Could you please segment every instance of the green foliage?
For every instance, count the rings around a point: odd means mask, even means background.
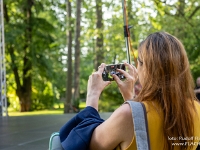
[[[8,88],[8,95],[13,92],[16,88],[16,84],[14,78],[10,78],[11,75],[13,75],[12,68],[14,66],[18,67],[18,72],[20,77],[20,81],[22,84],[23,62],[23,58],[26,52],[32,63],[32,68],[31,72],[33,76],[32,79],[32,109],[39,109],[52,108],[53,104],[59,100],[60,92],[62,95],[63,89],[65,86],[65,74],[60,74],[57,72],[63,72],[64,66],[62,62],[62,57],[60,49],[62,49],[65,42],[62,37],[66,34],[62,32],[62,27],[63,25],[61,21],[57,19],[56,13],[50,8],[56,6],[60,4],[58,0],[55,6],[51,5],[48,1],[35,1],[32,10],[32,16],[31,20],[32,25],[30,49],[26,51],[23,51],[25,43],[25,36],[24,38],[26,28],[24,22],[26,20],[24,14],[23,10],[25,6],[25,1],[11,2],[6,1],[7,8],[13,8],[8,10],[8,14],[9,20],[6,20],[5,29],[6,54],[7,62],[7,78]],[[8,51],[11,46],[14,50],[14,64],[11,60]],[[10,97],[10,103],[15,102],[14,98]],[[63,81],[55,81],[58,79]],[[60,11],[64,11],[61,8]]]
[[[60,99],[65,97],[66,85],[67,63],[66,65],[67,53],[66,42],[68,37],[66,37],[66,26],[67,22],[66,15],[66,6],[65,1],[56,0],[52,1],[48,0],[40,0],[34,1],[32,20],[32,40],[29,51],[23,51],[25,44],[25,16],[24,9],[26,5],[25,0],[20,0],[16,1],[10,0],[5,1],[8,8],[9,23],[5,18],[6,63],[7,75],[7,94],[13,108],[19,110],[19,103],[15,92],[16,88],[15,78],[13,72],[13,67],[17,65],[21,83],[22,83],[23,67],[23,56],[28,52],[28,57],[32,63],[32,71],[32,109],[41,109],[52,108],[55,103],[60,103]],[[199,3],[189,0],[187,3],[179,1],[182,3],[175,2],[165,3],[159,0],[146,1],[142,0],[136,0],[134,1],[128,0],[127,5],[128,23],[134,27],[130,29],[132,42],[132,47],[136,50],[139,42],[145,38],[150,33],[158,31],[166,31],[178,37],[183,43],[186,49],[191,66],[192,73],[195,80],[200,74],[200,17]],[[82,9],[81,32],[81,53],[80,76],[80,100],[74,102],[77,107],[80,101],[84,101],[87,93],[87,82],[90,74],[94,71],[95,47],[95,40],[98,36],[96,28],[96,9],[94,0],[83,1]],[[123,18],[121,2],[114,2],[110,0],[103,3],[104,27],[102,31],[104,39],[104,44],[105,58],[104,63],[109,64],[122,62],[126,61],[126,49],[123,30]],[[112,111],[124,102],[115,82],[114,82],[104,90],[100,98],[100,111]],[[76,9],[75,2],[71,0],[72,6],[72,15],[74,23],[76,18]],[[14,56],[10,56],[8,50],[11,46],[14,50]],[[11,57],[14,57],[14,63],[12,62]],[[75,30],[75,24],[71,27]],[[72,49],[74,53],[74,44]]]
[[[198,8],[200,4],[195,2],[192,0],[190,0],[186,3],[185,1],[173,2],[173,4],[172,5],[166,4],[163,3],[158,0],[156,0],[155,7],[156,7],[157,15],[152,21],[152,19],[150,20],[153,25],[156,20],[160,25],[161,23],[162,27],[160,30],[166,31],[174,35],[180,39],[183,43],[187,52],[188,56],[191,66],[191,70],[193,75],[195,79],[199,76],[200,76],[199,61],[200,53],[200,42],[199,44],[200,38],[200,27],[199,29],[200,21],[199,17],[200,15],[200,9]]]
[[[111,82],[113,83],[109,85],[102,93],[101,98],[100,96],[99,107],[99,111],[113,112],[111,111],[113,111],[123,103],[123,99],[121,95],[115,82]]]

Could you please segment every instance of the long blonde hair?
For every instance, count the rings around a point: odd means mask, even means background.
[[[164,126],[165,146],[164,144],[165,149],[170,150],[174,149],[173,145],[172,147],[173,140],[167,140],[167,137],[193,137],[194,127],[193,123],[192,110],[195,110],[194,105],[194,101],[195,96],[194,91],[194,82],[190,70],[189,63],[185,49],[181,42],[175,37],[165,32],[157,32],[150,35],[140,44],[139,49],[139,56],[143,63],[138,65],[143,65],[145,72],[145,76],[143,82],[143,86],[137,98],[139,102],[140,101],[155,101],[159,103],[162,108],[164,116]],[[189,145],[182,145],[179,149],[189,149]],[[189,140],[185,142],[192,142]],[[191,107],[188,105],[191,104]]]

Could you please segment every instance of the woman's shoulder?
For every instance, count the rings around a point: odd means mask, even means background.
[[[131,108],[130,107],[128,103],[123,103],[125,104],[121,105],[118,109],[117,108],[113,114],[115,117],[120,118],[125,121],[128,119],[128,121],[131,117],[132,118]]]
[[[114,123],[118,128],[120,125],[121,129],[123,129],[121,128],[127,129],[128,125],[130,128],[130,124],[133,125],[132,116],[131,109],[129,105],[130,104],[124,104],[122,105],[115,110],[112,114],[106,121],[106,122],[109,121],[110,123]]]

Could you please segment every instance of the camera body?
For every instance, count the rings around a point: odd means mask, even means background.
[[[106,65],[106,68],[105,66],[104,70],[102,74],[102,77],[104,81],[112,81],[115,79],[111,76],[114,74],[117,75],[120,79],[121,80],[125,79],[125,76],[121,73],[116,70],[117,69],[119,69],[126,70],[125,65],[121,63],[122,64],[114,64]]]

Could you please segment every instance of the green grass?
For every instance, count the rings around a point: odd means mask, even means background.
[[[85,108],[86,106],[86,102],[80,102],[79,107],[81,109]]]
[[[59,114],[63,114],[63,110],[40,110],[42,111],[38,111],[26,112],[18,112],[8,111],[8,115],[11,116],[24,116],[39,115],[50,115]]]
[[[55,110],[42,110],[27,112],[21,112],[13,111],[13,109],[8,109],[8,115],[11,116],[24,116],[39,115],[50,115],[59,114],[63,114],[64,112],[64,105],[62,104],[60,104],[60,108],[56,105],[54,106]],[[84,102],[80,102],[79,107],[81,109],[85,108],[86,107],[86,103]]]

